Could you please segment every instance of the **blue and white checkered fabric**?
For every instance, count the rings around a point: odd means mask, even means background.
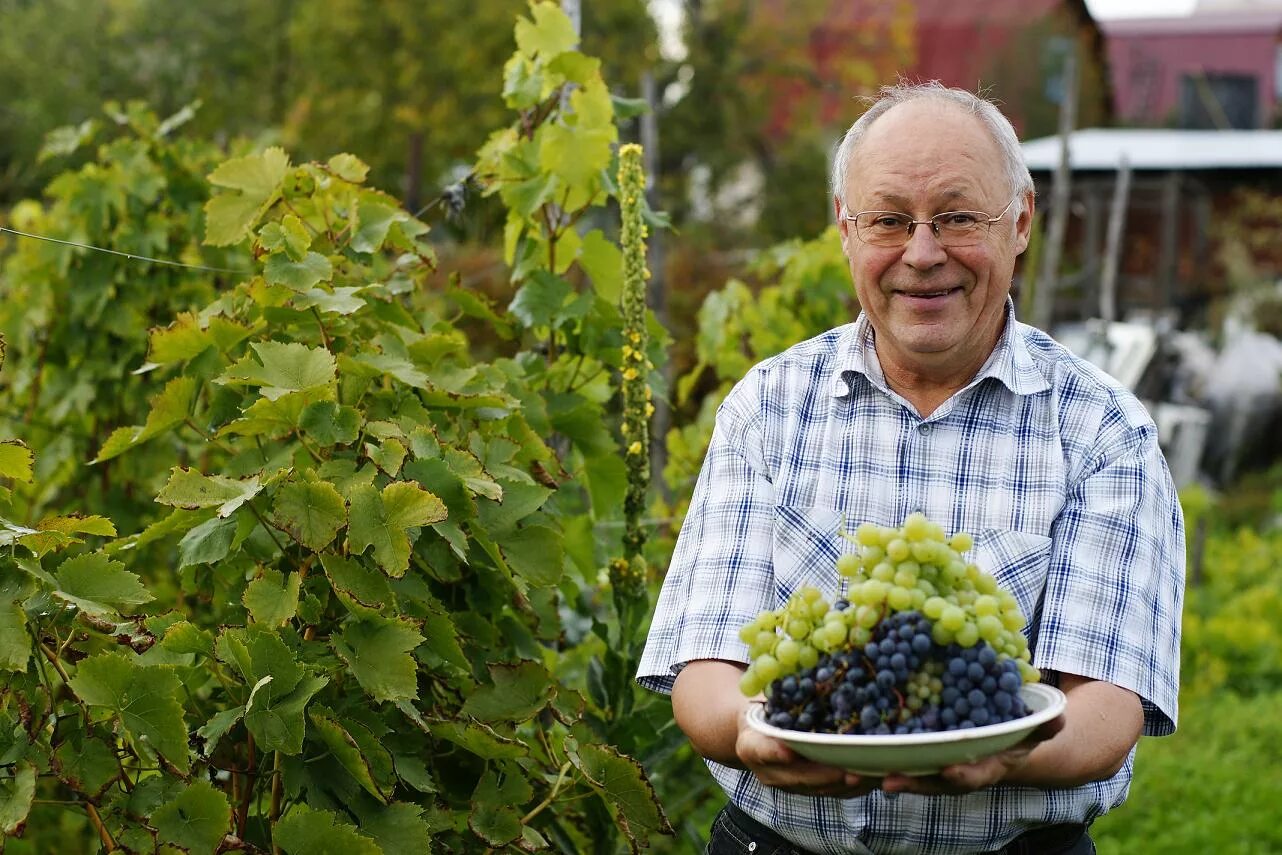
[[[780,607],[799,586],[814,585],[835,597],[842,587],[834,559],[856,547],[836,534],[866,521],[891,526],[918,509],[951,531],[975,535],[974,559],[1016,595],[1028,619],[1033,664],[1045,671],[1071,673],[1124,686],[1141,697],[1146,735],[1170,734],[1176,723],[1185,547],[1181,512],[1152,421],[1140,403],[1123,387],[1034,328],[1016,322],[1008,300],[1006,332],[978,376],[925,419],[887,386],[875,356],[872,331],[865,316],[760,363],[733,389],[719,410],[716,427],[654,616],[637,679],[647,688],[670,693],[677,671],[690,660],[748,661],[736,631],[761,611]],[[1133,755],[1115,777],[1080,788],[1055,790],[1000,786],[963,796],[871,795],[851,801],[799,796],[763,787],[752,774],[709,762],[713,774],[739,807],[803,847],[817,852],[956,853],[996,849],[1032,825],[1091,820],[1126,799]]]

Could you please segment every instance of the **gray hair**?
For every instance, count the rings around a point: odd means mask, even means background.
[[[924,99],[931,99],[951,104],[980,119],[998,146],[1004,162],[1004,170],[1013,194],[1020,196],[1020,211],[1024,209],[1023,195],[1034,190],[1033,180],[1025,162],[1016,132],[1007,117],[988,99],[963,89],[946,87],[937,80],[924,83],[903,83],[884,87],[867,111],[852,124],[838,144],[834,153],[831,179],[833,195],[845,205],[845,182],[858,145],[876,119],[897,105]]]

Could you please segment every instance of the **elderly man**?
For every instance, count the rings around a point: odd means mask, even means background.
[[[1041,332],[1016,321],[1009,293],[1016,259],[1028,244],[1034,207],[1033,185],[1011,125],[992,104],[967,92],[930,84],[889,88],[849,130],[838,147],[833,173],[835,216],[862,311],[858,319],[758,364],[725,399],[656,611],[638,678],[645,687],[671,692],[675,718],[731,799],[714,826],[708,852],[939,853],[1092,853],[1088,824],[1126,798],[1138,736],[1170,734],[1176,724],[1184,546],[1181,510],[1150,418],[1131,394]],[[975,534],[974,560],[1016,596],[1026,617],[1033,664],[1068,696],[1065,715],[1014,750],[932,776],[870,779],[810,761],[744,725],[749,702],[737,688],[748,654],[736,631],[761,611],[778,607],[803,584],[836,591],[835,558],[850,548],[837,533],[864,521],[891,526],[919,509],[949,530]]]

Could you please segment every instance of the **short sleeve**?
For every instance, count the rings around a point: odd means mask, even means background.
[[[1182,608],[1185,577],[1185,543],[1181,508],[1151,421],[1138,424],[1117,413],[1102,428],[1093,459],[1067,491],[1066,504],[1052,527],[1052,550],[1033,664],[1043,668],[1110,682],[1135,692],[1141,698],[1146,736],[1173,733],[1177,722]]]

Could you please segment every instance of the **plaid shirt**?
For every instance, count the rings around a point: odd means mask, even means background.
[[[637,678],[643,686],[668,693],[683,663],[698,659],[749,660],[736,631],[760,612],[779,607],[802,585],[815,585],[834,598],[845,584],[833,567],[840,553],[857,548],[836,534],[866,521],[893,526],[918,509],[949,530],[974,534],[973,558],[1015,595],[1029,620],[1028,639],[1037,668],[1107,681],[1135,692],[1142,701],[1145,735],[1169,734],[1176,724],[1185,547],[1181,510],[1150,417],[1128,390],[1039,331],[1016,321],[1010,301],[1001,341],[975,379],[924,419],[885,383],[866,316],[758,364],[721,404],[713,436],[656,610]],[[963,796],[871,795],[851,800],[798,796],[762,786],[752,773],[708,762],[714,776],[740,809],[814,852],[949,853],[997,849],[1033,825],[1091,821],[1126,798],[1134,753],[1114,777],[1068,790],[997,786]]]

